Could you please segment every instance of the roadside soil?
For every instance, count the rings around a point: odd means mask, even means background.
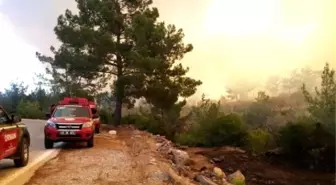
[[[220,182],[220,180],[215,178],[212,172],[215,166],[219,167],[228,175],[238,170],[244,174],[247,185],[328,185],[335,184],[335,173],[320,173],[295,169],[295,168],[271,164],[261,159],[249,155],[244,151],[237,148],[230,147],[212,148],[193,148],[177,147],[181,150],[187,151],[190,157],[184,167],[177,167],[172,161],[172,156],[168,151],[174,147],[174,145],[160,136],[155,136],[145,132],[137,130],[131,127],[116,128],[117,134],[113,135],[106,132],[112,128],[108,128],[95,137],[95,146],[92,148],[86,148],[85,144],[69,144],[64,147],[58,156],[50,161],[40,168],[26,185],[159,185],[180,184],[185,185],[200,184],[193,181],[194,177],[200,174],[207,177],[215,182]]]
[[[169,161],[158,155],[156,151],[156,143],[150,134],[131,129],[117,129],[117,135],[112,135],[104,132],[95,136],[95,146],[92,148],[86,148],[85,143],[82,145],[76,144],[70,144],[64,147],[58,156],[50,161],[40,168],[26,185],[157,185],[180,184],[172,180],[168,173],[172,171],[170,167]]]
[[[206,156],[208,160],[212,160],[214,165],[221,168],[225,172],[228,174],[232,173],[237,170],[240,170],[245,176],[247,185],[316,185],[331,185],[335,184],[335,173],[328,173],[316,172],[294,168],[293,166],[288,166],[276,164],[271,164],[264,159],[262,159],[249,155],[244,151],[237,148],[229,147],[222,147],[218,148],[190,148],[185,150],[190,154],[191,158],[199,158],[202,156]],[[205,166],[209,164],[202,164]],[[201,166],[203,165],[197,164]]]

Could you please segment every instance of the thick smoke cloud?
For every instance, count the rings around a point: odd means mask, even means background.
[[[75,8],[75,1],[67,0],[57,0],[53,1],[47,0],[3,0],[0,6],[0,10],[1,14],[6,15],[9,19],[15,28],[16,33],[20,36],[30,44],[35,46],[43,52],[49,52],[50,44],[55,44],[57,41],[55,36],[53,32],[53,29],[56,24],[57,17],[62,13],[63,13],[66,8],[73,9]]]

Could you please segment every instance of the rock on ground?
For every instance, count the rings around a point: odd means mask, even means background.
[[[171,153],[173,154],[173,162],[178,166],[184,166],[189,159],[190,158],[188,153],[184,151],[176,149],[171,149]]]
[[[229,175],[228,176],[227,178],[230,183],[233,184],[241,184],[245,183],[245,178],[243,174],[242,174],[239,170]]]
[[[225,178],[226,177],[225,174],[220,168],[216,167],[213,169],[213,171],[214,173],[217,178]]]

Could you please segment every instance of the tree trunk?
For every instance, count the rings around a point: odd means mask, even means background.
[[[114,114],[114,121],[116,125],[119,125],[121,121],[122,112],[123,96],[124,87],[121,80],[120,79],[120,78],[117,79],[116,90],[116,104]]]
[[[116,54],[116,64],[117,72],[116,91],[116,102],[114,114],[114,121],[116,125],[120,125],[122,116],[122,108],[124,96],[124,85],[125,87],[123,76],[123,61],[122,57],[118,51]],[[121,29],[119,26],[119,33],[117,33],[117,41],[116,39],[117,45],[117,49],[120,49],[121,39]],[[119,7],[117,10],[120,15],[121,13]]]
[[[116,125],[120,125],[121,121],[122,113],[122,109],[124,94],[124,82],[122,78],[123,76],[123,72],[122,59],[120,55],[117,55],[117,74],[116,91],[116,103],[114,115],[114,120]],[[119,42],[119,38],[118,36],[118,40]]]

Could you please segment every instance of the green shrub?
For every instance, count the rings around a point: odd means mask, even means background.
[[[131,124],[135,125],[136,128],[140,130],[144,130],[154,134],[157,134],[164,135],[163,127],[161,123],[158,121],[152,116],[148,114],[149,115],[139,114],[133,114],[131,115],[123,116],[121,124]]]
[[[272,135],[267,131],[263,129],[259,128],[257,129],[251,130],[247,132],[246,142],[246,146],[247,150],[254,154],[261,154],[265,152],[269,149],[270,143],[272,139]]]
[[[21,100],[18,105],[17,108],[17,112],[22,118],[37,119],[42,119],[44,118],[44,114],[38,102],[35,101]]]
[[[225,145],[242,146],[244,138],[246,134],[244,125],[239,116],[235,114],[229,114],[227,115],[221,116],[217,118],[211,119],[206,119],[202,120],[198,123],[195,123],[191,129],[186,133],[180,135],[176,138],[179,143],[184,145],[203,146],[211,147],[212,146],[221,146]]]
[[[100,109],[99,112],[100,120],[102,124],[113,124],[113,114],[111,112],[104,109]]]
[[[228,145],[241,146],[243,142],[243,138],[245,137],[245,130],[244,125],[239,116],[235,114],[229,114],[229,115],[218,117],[214,122],[209,124],[209,127],[205,127],[204,133],[205,132],[207,137],[206,141],[207,145],[212,146]]]
[[[328,131],[327,127],[321,124],[314,124],[310,122],[298,122],[294,123],[288,124],[281,129],[279,139],[279,144],[284,150],[287,157],[296,163],[305,167],[324,170],[335,170],[335,139],[333,135]]]
[[[299,122],[297,123],[290,123],[281,128],[279,134],[279,144],[283,149],[290,157],[299,158],[305,153],[306,153],[309,147],[308,145],[311,143],[311,137],[314,129],[313,124],[307,123]]]
[[[198,146],[197,145],[201,142],[195,138],[195,135],[190,133],[180,133],[182,134],[178,134],[175,138],[175,141],[180,144],[192,147]]]

